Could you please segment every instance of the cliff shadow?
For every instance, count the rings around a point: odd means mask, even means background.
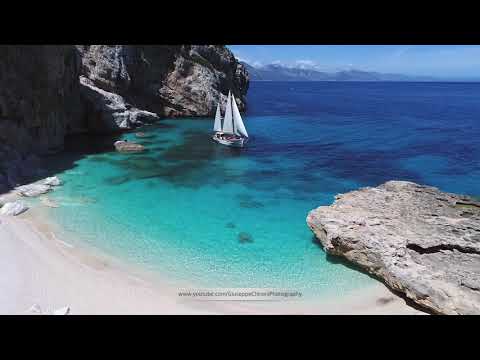
[[[10,172],[11,177],[16,186],[32,183],[76,167],[78,161],[87,156],[115,151],[114,142],[121,138],[122,134],[118,133],[119,134],[103,135],[82,134],[70,135],[65,137],[64,147],[61,152],[52,154],[31,156],[27,156],[18,159],[16,164]],[[12,190],[14,186],[9,186],[5,184],[5,186],[0,186],[0,191],[5,192]]]

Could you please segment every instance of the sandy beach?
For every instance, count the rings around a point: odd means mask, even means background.
[[[0,216],[0,266],[2,270],[0,274],[0,314],[33,314],[32,307],[40,309],[43,314],[50,314],[55,310],[66,306],[70,307],[70,314],[323,314],[423,314],[406,304],[404,300],[394,295],[381,283],[344,297],[313,301],[296,300],[288,301],[207,301],[182,299],[178,297],[178,290],[184,286],[177,286],[120,265],[104,257],[68,244],[58,237],[47,224],[40,221],[34,209],[16,217]]]

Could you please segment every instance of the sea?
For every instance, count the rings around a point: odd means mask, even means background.
[[[251,138],[244,149],[229,148],[211,141],[214,118],[188,118],[166,119],[137,130],[146,134],[140,138],[133,132],[114,137],[74,137],[67,140],[67,151],[62,158],[52,162],[52,170],[65,184],[47,196],[60,206],[48,209],[48,214],[62,229],[63,235],[74,245],[84,245],[179,282],[199,288],[277,288],[301,291],[305,297],[341,296],[372,285],[376,280],[341,260],[325,253],[306,224],[307,213],[316,207],[332,205],[335,195],[368,186],[377,186],[389,180],[406,180],[437,187],[444,191],[480,196],[480,83],[400,82],[251,82],[247,97],[248,107],[243,119]],[[147,149],[145,153],[123,154],[114,151],[113,141],[121,138],[143,144]]]

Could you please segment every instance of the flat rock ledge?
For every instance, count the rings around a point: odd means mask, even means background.
[[[307,223],[323,246],[327,253],[343,257],[384,281],[392,289],[403,293],[417,304],[434,313],[443,314],[480,314],[480,202],[470,197],[442,192],[436,188],[403,181],[390,181],[377,187],[369,187],[336,196],[335,202],[330,206],[322,206],[310,212],[307,217]]]

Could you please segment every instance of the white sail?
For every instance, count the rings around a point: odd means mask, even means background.
[[[236,101],[233,95],[232,96],[232,105],[233,119],[235,130],[235,134],[240,135],[247,137],[248,137],[248,134],[245,127],[241,116],[237,106]]]
[[[232,114],[231,95],[229,91],[226,107],[223,125],[223,132],[229,134],[233,134],[233,119]]]
[[[220,131],[222,130],[221,121],[221,117],[220,104],[217,105],[217,106],[215,118],[214,129],[213,129],[215,132]]]

